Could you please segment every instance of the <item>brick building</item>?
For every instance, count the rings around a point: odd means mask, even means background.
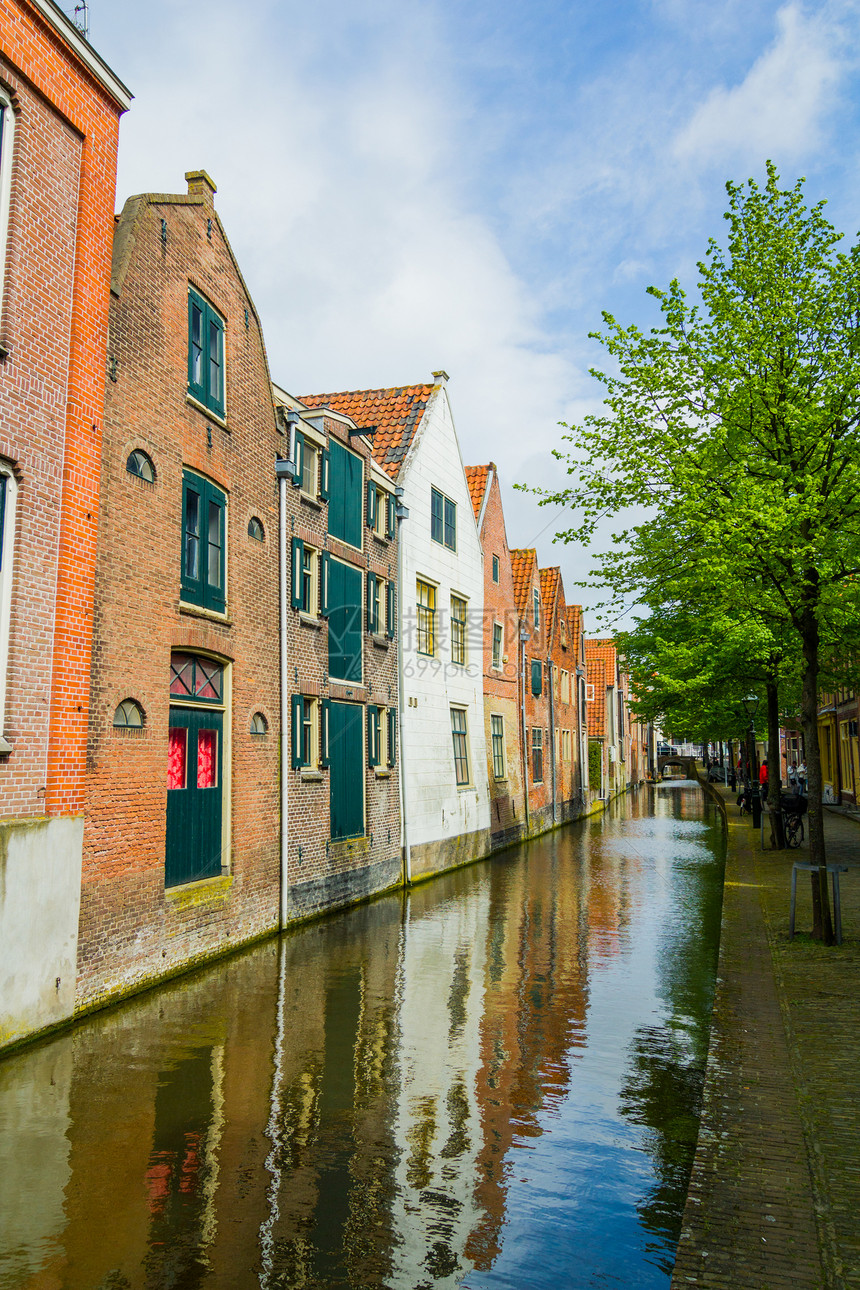
[[[552,683],[549,697],[550,735],[555,802],[555,821],[560,823],[579,817],[585,808],[580,759],[577,670],[581,640],[569,632],[569,616],[560,568],[556,566],[540,570],[541,596],[548,637],[548,654],[551,661]]]
[[[631,780],[630,767],[630,728],[628,702],[628,679],[623,671],[615,643],[609,639],[586,639],[585,646],[587,676],[588,728],[589,743],[600,747],[600,797],[609,798],[626,789]]]
[[[277,425],[260,322],[214,207],[215,186],[204,171],[189,172],[187,195],[147,194],[129,198],[117,222],[114,243],[96,591],[86,819],[80,925],[78,1007],[92,1006],[268,932],[279,926],[280,858],[279,768],[278,509],[275,458],[286,454],[286,437]]]
[[[92,617],[113,215],[119,122],[131,95],[52,0],[0,0],[0,852],[0,1046],[66,1019],[73,1012],[81,871]]]
[[[552,793],[553,755],[551,744],[550,684],[552,671],[549,650],[548,624],[541,597],[541,582],[535,549],[513,549],[511,553],[515,606],[519,617],[519,655],[518,659],[519,699],[525,733],[524,760],[527,779],[527,831],[533,834],[551,827],[555,821]]]
[[[280,418],[288,425],[291,471],[284,486],[288,521],[285,710],[289,709],[286,809],[288,844],[284,922],[350,903],[398,885],[402,878],[398,711],[398,645],[397,612],[398,509],[392,481],[372,458],[370,440],[347,414],[326,408],[310,408],[276,386],[273,391]]]
[[[519,616],[515,608],[511,554],[508,546],[497,470],[494,462],[484,466],[466,467],[466,475],[483,551],[484,583],[483,666],[484,721],[491,814],[491,842],[494,847],[507,844],[520,836],[525,825],[521,721],[518,680]]]
[[[583,804],[587,805],[592,794],[588,773],[588,708],[586,697],[587,671],[582,606],[570,604],[567,608],[567,629],[571,653],[571,664],[570,679],[572,702],[574,690],[576,695],[576,708],[574,717],[577,745],[578,788]]]
[[[423,878],[487,854],[491,846],[490,806],[484,728],[483,679],[483,558],[473,507],[464,471],[447,388],[447,373],[434,372],[434,383],[301,397],[305,406],[327,406],[372,433],[374,458],[396,489],[403,517],[398,548],[400,666],[401,780],[404,796],[404,864],[406,881]]]

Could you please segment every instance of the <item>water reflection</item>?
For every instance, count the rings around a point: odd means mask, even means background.
[[[0,1287],[284,1287],[667,1286],[695,1139],[714,975],[721,892],[721,837],[696,787],[675,784],[628,798],[602,821],[574,826],[497,860],[306,929],[91,1020],[71,1034],[0,1063]]]

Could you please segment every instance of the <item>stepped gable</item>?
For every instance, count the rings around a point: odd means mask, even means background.
[[[532,548],[510,550],[511,558],[515,601],[517,609],[522,617],[526,617],[531,609],[530,599],[533,573],[537,562],[536,551]]]
[[[494,462],[486,465],[472,466],[465,467],[465,473],[476,521],[479,520],[481,507],[483,502],[490,470],[495,468]]]
[[[389,388],[327,393],[299,397],[299,401],[308,408],[328,407],[334,411],[350,417],[360,429],[374,427],[376,431],[371,440],[373,459],[391,478],[396,480],[434,388],[434,384],[418,384]]]

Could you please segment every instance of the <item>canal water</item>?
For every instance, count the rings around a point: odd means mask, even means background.
[[[716,967],[722,892],[723,840],[719,819],[697,785],[678,781],[629,794],[598,820],[573,825],[487,862],[302,929],[99,1015],[55,1039],[0,1061],[0,1288],[47,1290],[306,1288],[668,1287],[694,1149]]]

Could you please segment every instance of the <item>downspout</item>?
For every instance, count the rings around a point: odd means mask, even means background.
[[[398,548],[397,546],[397,605],[399,622],[395,624],[398,674],[398,717],[400,742],[399,775],[401,821],[401,849],[403,869],[403,885],[408,888],[412,882],[411,851],[408,829],[406,804],[405,737],[404,739],[406,701],[404,683],[403,639],[402,625],[404,621],[403,580],[403,554],[402,521],[408,518],[409,510],[402,502],[403,488],[398,485],[395,489]]]
[[[285,929],[288,921],[288,799],[289,775],[288,771],[290,708],[288,689],[288,647],[287,638],[288,616],[287,555],[287,484],[294,471],[292,462],[278,458],[275,464],[279,490],[279,575],[280,641],[280,713],[281,735],[280,760],[280,805],[281,823],[280,848],[280,929]]]
[[[525,642],[529,639],[529,632],[520,624],[519,642],[521,657],[520,673],[521,693],[521,719],[524,802],[526,833],[530,832],[529,786],[528,769],[529,771],[528,756],[526,714]]]
[[[550,747],[552,774],[551,778],[552,786],[552,816],[553,824],[557,824],[557,782],[556,759],[555,727],[554,712],[554,670],[552,660],[548,654],[547,661],[549,676],[549,704],[550,726]]]

